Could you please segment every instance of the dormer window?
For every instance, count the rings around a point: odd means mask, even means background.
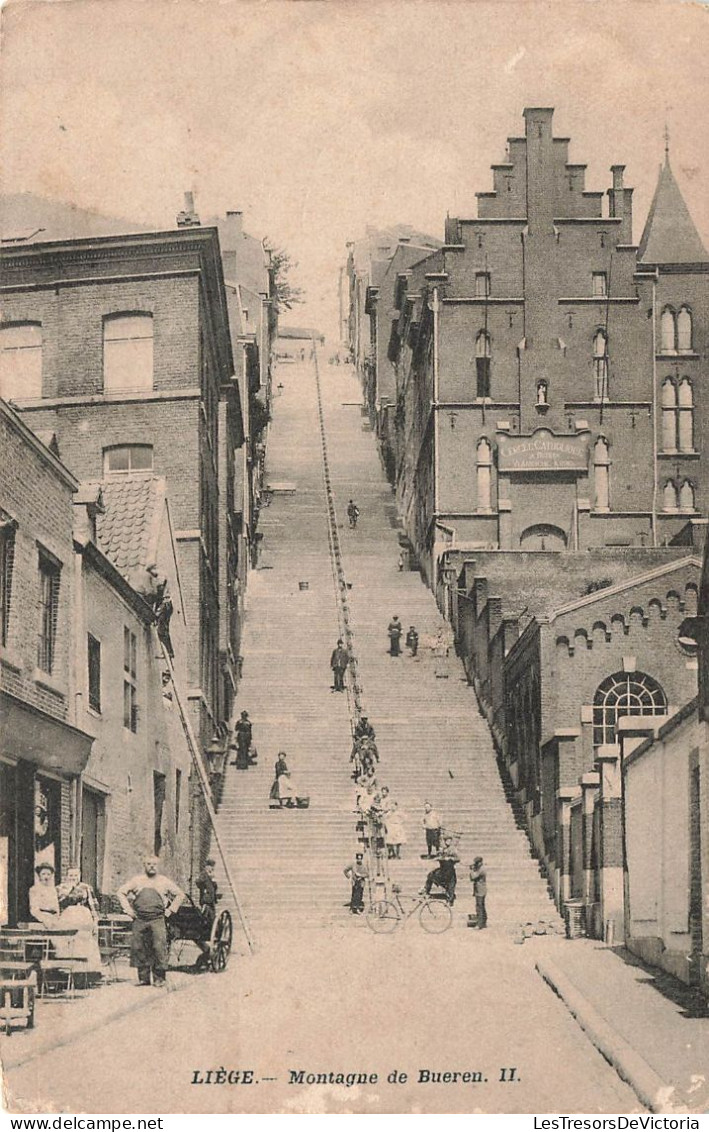
[[[104,318],[104,393],[153,390],[153,316],[149,313],[129,313],[113,314]]]
[[[149,445],[136,444],[130,445],[115,446],[104,450],[104,475],[127,475],[152,471],[153,467],[153,448]]]

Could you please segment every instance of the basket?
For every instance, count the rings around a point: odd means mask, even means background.
[[[585,937],[586,933],[586,908],[584,903],[579,900],[573,900],[565,902],[564,909],[564,913],[566,933],[567,939],[576,939]]]

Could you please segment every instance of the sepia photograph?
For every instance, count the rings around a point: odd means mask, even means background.
[[[614,1114],[618,1127],[699,1129],[709,1095],[709,2],[660,0],[6,0],[0,12],[0,1056],[5,1114],[144,1114],[132,1127],[162,1128],[161,1115]]]

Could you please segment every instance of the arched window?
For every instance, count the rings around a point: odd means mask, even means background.
[[[104,319],[104,393],[151,390],[153,386],[153,315],[148,313],[113,314]]]
[[[681,512],[695,511],[695,492],[693,484],[688,480],[684,480],[680,486],[679,495],[679,504]]]
[[[693,392],[692,384],[688,378],[683,378],[680,382],[678,388],[678,449],[683,452],[690,452],[694,450],[694,415]]]
[[[567,537],[565,532],[560,528],[550,524],[535,524],[523,530],[520,536],[520,548],[526,550],[557,551],[564,551],[567,545]]]
[[[6,399],[40,398],[42,394],[42,325],[37,322],[24,322],[4,325],[0,329],[0,395]]]
[[[490,398],[491,343],[489,334],[483,330],[477,335],[475,348],[476,362],[476,374],[477,388],[476,397],[481,398]]]
[[[627,716],[663,716],[667,714],[667,700],[664,692],[658,683],[648,675],[637,671],[630,673],[617,673],[609,677],[600,684],[594,696],[593,713],[594,747],[616,743],[618,719]]]
[[[669,377],[663,381],[661,392],[662,422],[662,450],[666,452],[673,452],[677,450],[677,413],[677,391],[673,379]]]
[[[125,475],[135,472],[144,472],[153,470],[153,449],[151,445],[144,444],[122,445],[104,449],[104,475]]]
[[[607,337],[604,330],[599,329],[596,333],[593,340],[594,384],[594,398],[599,401],[607,400],[608,394],[608,348]]]
[[[667,480],[663,489],[663,511],[668,512],[677,511],[679,506],[678,495],[677,489],[675,483],[671,480]]]
[[[610,465],[608,445],[604,437],[600,437],[596,442],[594,449],[595,511],[606,511],[610,510],[609,489],[609,477]]]
[[[674,311],[669,307],[665,307],[661,313],[660,324],[661,353],[676,353],[676,328]]]
[[[677,317],[677,348],[679,352],[692,353],[692,315],[690,309],[686,306],[682,306],[679,311]]]
[[[492,454],[491,447],[487,439],[483,438],[478,442],[477,453],[477,511],[491,511],[491,476]]]

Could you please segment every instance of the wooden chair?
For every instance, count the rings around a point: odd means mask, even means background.
[[[84,958],[68,958],[62,958],[41,960],[39,966],[41,977],[41,997],[45,998],[50,994],[60,995],[65,993],[68,998],[75,998],[77,989],[76,982],[76,975],[80,973],[88,974],[88,960]],[[86,979],[83,985],[86,989]]]
[[[100,917],[98,928],[98,941],[102,962],[107,966],[109,973],[109,981],[114,982],[118,981],[117,960],[130,954],[132,931],[132,919],[123,913],[119,915],[109,915]]]
[[[8,1037],[12,1032],[12,1025],[18,1022],[24,1022],[27,1029],[33,1029],[37,979],[36,972],[25,963],[18,963],[7,960],[0,971],[0,1020]]]

